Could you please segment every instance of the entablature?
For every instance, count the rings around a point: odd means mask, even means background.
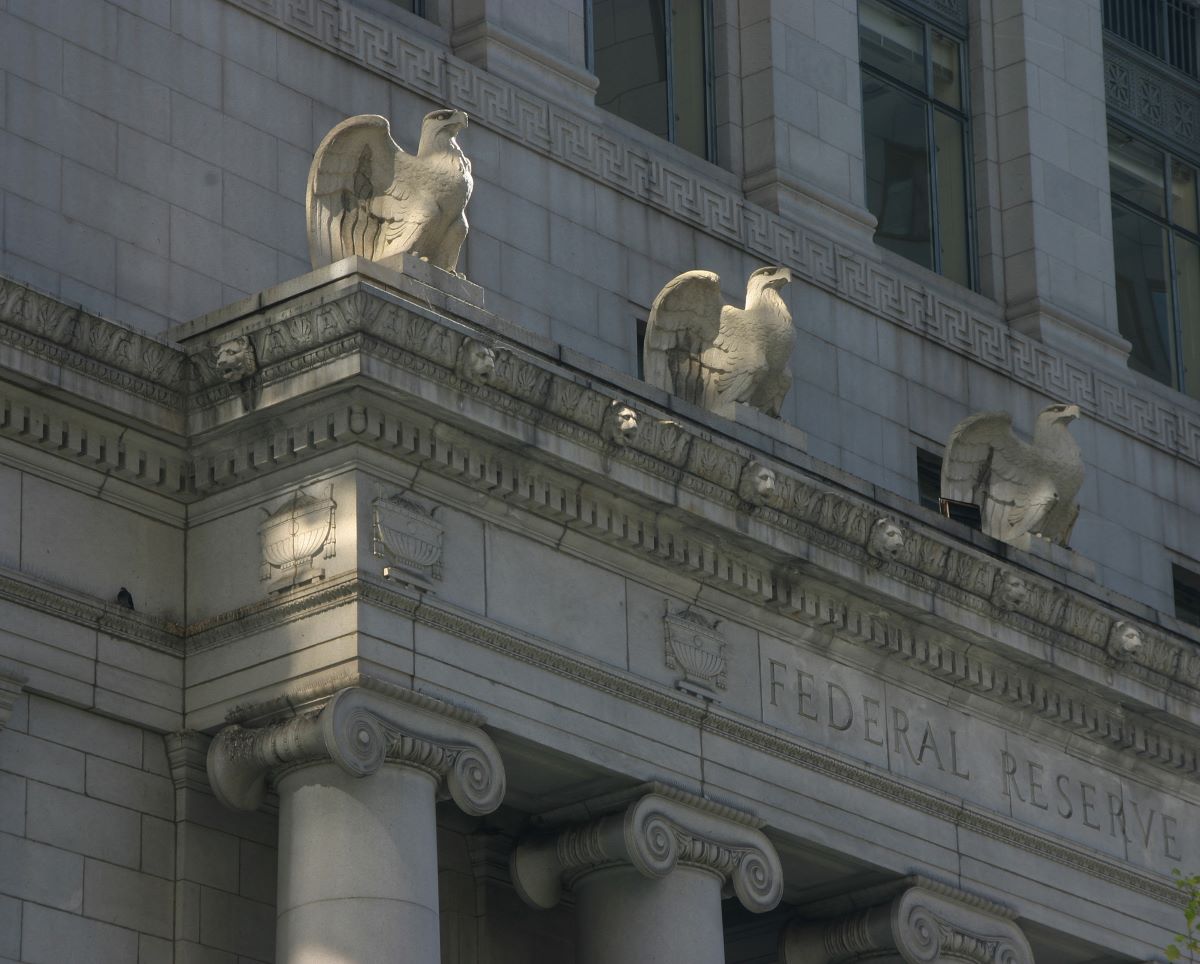
[[[673,571],[745,601],[777,620],[794,621],[876,659],[882,654],[934,679],[970,690],[985,704],[1031,712],[1046,723],[1192,780],[1200,765],[1194,730],[1200,717],[1200,652],[1192,641],[1154,623],[1154,613],[1091,585],[1084,564],[1061,554],[1044,558],[1000,545],[807,457],[801,432],[740,410],[737,423],[713,417],[617,372],[596,370],[556,345],[507,325],[478,306],[475,286],[449,278],[441,287],[384,266],[348,259],[177,330],[185,348],[172,366],[188,374],[186,500],[221,500],[243,483],[345,448],[398,460],[414,487],[448,486],[471,512],[510,527],[509,508],[541,521],[562,551],[596,555],[593,545],[655,571]],[[193,649],[236,638],[283,614],[304,615],[307,605],[298,597],[167,630]],[[633,414],[633,431],[613,431],[614,402]],[[240,358],[223,372],[218,349],[232,342]],[[48,435],[25,431],[12,436],[44,447]],[[492,365],[465,364],[473,351],[487,352]],[[313,592],[314,601],[350,582]],[[74,447],[58,447],[58,454],[78,458]]]

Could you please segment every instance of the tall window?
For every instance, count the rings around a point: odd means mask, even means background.
[[[589,0],[591,67],[600,82],[595,103],[619,116],[710,160],[715,156],[712,96],[710,0]]]
[[[859,0],[859,39],[865,143],[867,204],[878,221],[875,239],[882,246],[965,285],[974,285],[975,277],[970,208],[968,119],[963,65],[964,42],[877,0]]]
[[[1108,135],[1119,331],[1132,343],[1130,367],[1200,399],[1200,232],[1198,226],[1196,168],[1111,124]]]
[[[1118,36],[1193,77],[1200,75],[1200,66],[1197,55],[1197,42],[1200,29],[1200,11],[1192,0],[1104,0],[1102,10],[1103,26]]]

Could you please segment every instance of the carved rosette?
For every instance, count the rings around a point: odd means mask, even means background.
[[[465,813],[472,815],[488,814],[498,807],[505,792],[505,773],[499,753],[488,735],[458,714],[441,711],[437,701],[422,697],[398,698],[404,690],[385,695],[358,686],[339,690],[321,706],[277,723],[251,729],[232,724],[220,732],[210,745],[207,758],[208,779],[217,798],[232,810],[256,810],[264,800],[268,778],[274,773],[300,765],[330,760],[354,777],[367,777],[387,762],[419,769],[433,775]]]
[[[855,903],[862,900],[872,905],[837,918],[815,921],[795,921],[783,930],[780,946],[779,964],[845,964],[898,958],[909,964],[1034,964],[1032,951],[1011,909],[925,878],[913,877],[862,895],[848,895]]]
[[[273,579],[268,591],[272,593],[281,592],[324,577],[324,570],[314,564],[318,556],[333,557],[335,549],[335,504],[330,486],[330,495],[322,500],[298,490],[264,520],[259,529],[264,567],[263,580]]]
[[[725,689],[727,685],[727,667],[724,638],[717,628],[718,621],[709,621],[689,608],[676,613],[667,613],[664,618],[665,664],[669,670],[682,670],[684,677],[675,684],[681,690],[712,698],[714,689]]]
[[[650,785],[650,791],[619,811],[521,843],[513,852],[509,869],[517,891],[529,905],[546,910],[558,904],[563,892],[592,871],[618,865],[630,865],[646,878],[663,878],[679,866],[700,868],[717,875],[749,911],[760,913],[775,908],[782,896],[782,870],[775,848],[746,814],[664,786]]]
[[[405,580],[409,577],[417,577],[421,582],[441,579],[444,527],[435,519],[433,511],[401,495],[377,498],[373,504],[375,533],[374,554],[390,563],[384,570],[385,577]]]

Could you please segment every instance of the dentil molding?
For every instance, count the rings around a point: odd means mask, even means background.
[[[890,888],[896,892],[886,898],[887,886],[855,900],[858,910],[829,919],[795,921],[786,927],[780,940],[780,964],[858,964],[862,962],[917,964],[1034,964],[1033,951],[1009,908],[921,877],[911,877]]]
[[[289,718],[251,729],[233,723],[219,732],[208,749],[207,762],[209,781],[217,798],[230,809],[255,810],[264,802],[268,776],[296,766],[330,759],[353,777],[368,777],[387,762],[418,769],[432,775],[462,810],[471,815],[489,814],[499,806],[505,791],[505,771],[498,751],[491,739],[476,725],[479,720],[439,702],[387,684],[370,684],[346,687]]]
[[[719,876],[743,905],[752,912],[766,912],[778,905],[782,895],[783,873],[775,848],[757,828],[762,824],[744,813],[660,784],[647,784],[632,801],[591,821],[562,828],[520,843],[513,852],[510,867],[513,884],[522,898],[532,906],[546,910],[556,905],[565,891],[586,874],[609,866],[629,865],[648,878],[663,878],[679,866],[698,867]]]

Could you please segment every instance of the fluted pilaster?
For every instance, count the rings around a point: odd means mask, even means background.
[[[1010,908],[924,878],[915,877],[858,895],[850,895],[858,906],[854,911],[817,921],[807,920],[790,923],[781,937],[780,964],[854,964],[858,962],[927,964],[1033,964],[1033,953]]]

